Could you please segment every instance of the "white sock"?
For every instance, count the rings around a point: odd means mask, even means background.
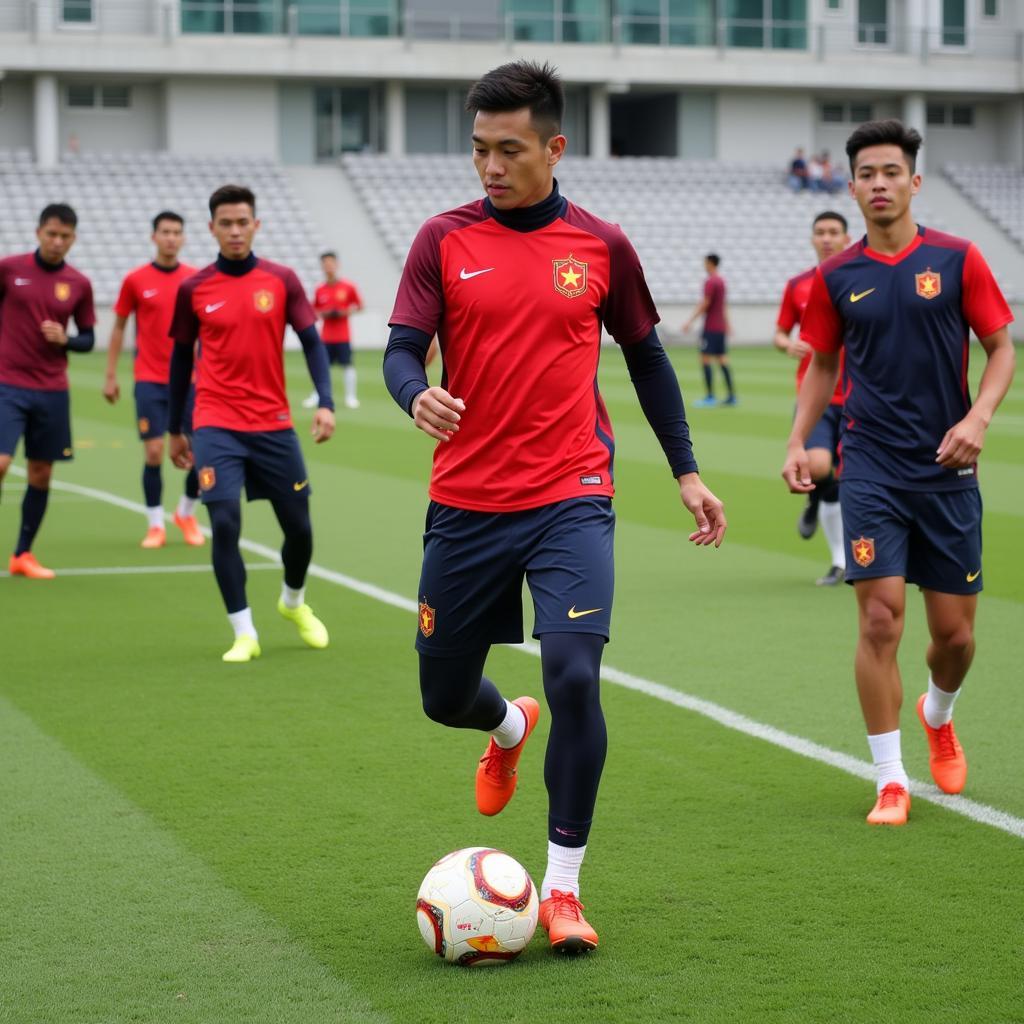
[[[843,531],[840,502],[821,502],[819,510],[819,519],[825,539],[829,548],[832,565],[845,571],[846,565],[845,545]]]
[[[937,687],[929,675],[928,689],[923,708],[923,715],[928,725],[936,729],[951,721],[953,716],[953,707],[961,689],[951,693],[944,691]]]
[[[281,599],[287,608],[292,609],[298,609],[304,602],[304,598],[305,588],[292,589],[286,583],[282,583]]]
[[[234,631],[236,639],[244,634],[256,638],[257,634],[253,622],[251,607],[247,607],[238,612],[228,614],[229,621]]]
[[[586,847],[564,847],[549,841],[547,866],[541,889],[541,899],[547,899],[555,889],[565,892],[572,892],[578,897],[580,892],[579,875]]]
[[[909,780],[902,763],[900,729],[886,733],[867,736],[877,774],[877,789],[879,793],[889,783],[896,782],[909,789]]]
[[[506,710],[505,717],[497,728],[493,731],[492,735],[498,746],[506,749],[514,747],[523,739],[526,729],[526,716],[522,709],[506,700]]]
[[[164,515],[162,506],[150,507],[146,506],[146,514],[149,528],[158,527],[163,528],[164,524]]]
[[[344,367],[344,386],[347,400],[352,400],[356,398],[356,383],[357,379],[355,367],[351,366]]]
[[[198,499],[194,499],[183,494],[179,499],[176,512],[180,518],[188,518],[194,515],[194,511]]]

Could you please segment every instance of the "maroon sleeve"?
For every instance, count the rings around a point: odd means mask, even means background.
[[[92,286],[89,280],[85,279],[85,286],[81,296],[73,311],[73,316],[77,329],[81,331],[93,328],[96,323]]]
[[[975,245],[971,244],[966,252],[962,281],[962,308],[969,325],[979,338],[990,336],[1013,321],[1013,316],[999,287],[988,265]]]
[[[389,325],[399,324],[415,328],[431,335],[436,332],[443,316],[444,302],[440,247],[442,234],[436,221],[428,221],[422,226],[412,244],[405,263]]]
[[[800,337],[811,344],[814,349],[823,352],[838,351],[842,344],[842,321],[833,303],[821,270],[817,269],[815,273],[801,325]]]
[[[633,344],[646,338],[660,319],[653,299],[650,294],[639,258],[633,246],[621,230],[617,230],[607,240],[609,248],[610,264],[608,293],[600,315],[609,334],[620,344]]]
[[[297,333],[316,323],[316,315],[307,297],[297,276],[292,270],[288,269],[283,277],[286,291],[286,317],[287,321]]]
[[[192,285],[194,278],[185,281],[179,288],[176,296],[175,307],[170,330],[170,337],[178,344],[192,346],[198,337],[200,329],[200,322],[192,306],[192,300],[194,289]]]
[[[792,279],[786,283],[777,319],[777,326],[786,333],[790,332],[799,319],[799,311],[794,300]]]
[[[129,274],[124,279],[119,294],[118,298],[114,306],[114,311],[117,316],[128,318],[134,311],[137,304],[136,294],[133,275]]]

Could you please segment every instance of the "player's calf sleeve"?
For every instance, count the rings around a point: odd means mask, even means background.
[[[26,488],[22,503],[22,512],[20,532],[14,554],[18,556],[30,550],[36,534],[40,526],[47,507],[49,490],[37,488],[29,484]]]
[[[313,542],[308,500],[303,497],[299,498],[272,502],[273,508],[284,536],[281,552],[285,584],[294,590],[299,590],[304,586],[307,571],[312,558]]]
[[[213,569],[228,615],[241,611],[248,606],[245,592],[246,574],[243,560],[239,548],[241,525],[240,501],[236,500],[211,502],[207,507],[211,524],[212,540],[211,544]]]
[[[551,717],[551,728],[545,761],[544,775],[549,797],[549,840],[562,846],[581,847],[587,842],[607,748],[607,733],[600,703],[599,674],[605,639],[593,634],[569,633],[552,633],[541,636],[543,682]]]
[[[194,466],[187,473],[184,492],[187,498],[193,501],[199,499],[200,491],[197,472]]]
[[[162,501],[162,474],[160,466],[143,465],[142,484],[146,508],[154,508],[160,506]]]
[[[720,366],[729,396],[734,395],[733,377],[732,376],[730,366],[724,362]]]
[[[839,501],[839,481],[831,474],[822,480],[814,481],[816,485],[816,491],[819,492],[819,500],[826,503],[833,503]]]
[[[447,726],[491,732],[501,724],[506,712],[506,703],[494,684],[482,674],[487,652],[484,650],[448,658],[420,654],[419,659],[421,697],[424,711],[431,720]]]
[[[706,393],[709,397],[713,395],[713,371],[710,364],[703,364],[703,371]]]

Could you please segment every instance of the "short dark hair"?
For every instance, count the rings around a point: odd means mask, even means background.
[[[172,221],[184,226],[184,218],[177,213],[169,210],[163,210],[154,217],[152,223],[152,227],[155,232],[159,225],[162,221]]]
[[[849,159],[851,172],[855,172],[855,163],[857,155],[862,149],[872,146],[889,144],[899,146],[905,155],[910,172],[914,174],[917,154],[923,142],[922,136],[916,129],[906,126],[898,118],[864,122],[848,137],[845,148]]]
[[[721,261],[719,255],[713,252],[705,255],[705,261],[710,262],[713,266],[718,267]]]
[[[500,66],[488,72],[473,85],[468,92],[465,107],[467,111],[474,113],[481,111],[489,113],[506,112],[529,108],[532,125],[544,143],[560,131],[564,114],[565,100],[561,79],[556,68],[546,62],[542,65],[532,61],[518,60]]]
[[[322,260],[326,258],[332,258],[337,259],[337,253],[332,250],[328,250],[320,253],[319,259]]]
[[[228,184],[220,187],[210,196],[209,205],[211,217],[215,216],[216,210],[219,206],[242,203],[249,204],[255,216],[256,204],[255,195],[250,189],[244,186],[233,184]]]
[[[72,207],[65,203],[53,203],[47,205],[40,213],[38,226],[42,227],[51,219],[56,219],[62,224],[73,228],[77,226],[78,219],[76,213]]]
[[[817,215],[812,223],[812,228],[822,221],[829,220],[833,220],[839,222],[842,226],[844,233],[848,233],[848,222],[845,216],[835,211],[830,210],[826,210]]]

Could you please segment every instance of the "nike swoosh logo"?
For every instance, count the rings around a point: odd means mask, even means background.
[[[302,490],[307,487],[308,483],[308,477],[302,481],[293,484],[294,491],[298,492]]]
[[[145,290],[143,293],[143,298],[150,298],[155,296],[160,292],[157,290]]]
[[[31,284],[31,279],[15,278],[14,282],[15,286],[26,286]]]
[[[595,608],[587,610],[577,611],[575,610],[575,606],[574,606],[568,610],[568,617],[571,619],[575,619],[595,613],[604,610],[601,608]]]
[[[215,304],[209,304],[205,306],[205,312],[208,314],[214,312],[226,304],[226,300]]]
[[[979,570],[973,573],[969,573],[965,576],[968,583],[974,582],[980,574],[981,570]]]
[[[872,288],[858,294],[851,291],[849,298],[851,303],[855,303],[871,294],[877,289]]]
[[[492,271],[497,268],[492,267],[470,272],[468,273],[464,266],[460,272],[460,278],[463,280],[468,280],[475,277]]]

